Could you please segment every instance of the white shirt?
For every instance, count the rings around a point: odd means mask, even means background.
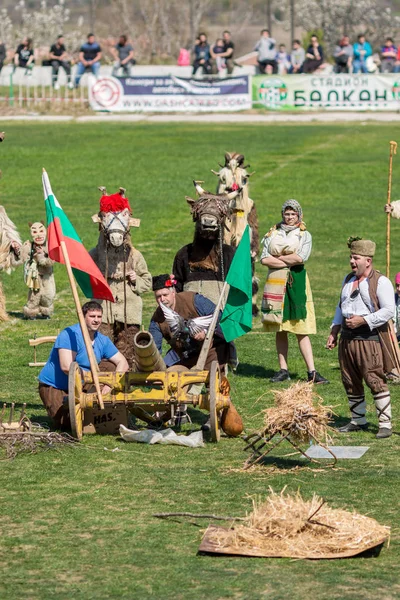
[[[263,247],[261,255],[261,260],[269,256],[277,256],[295,253],[302,259],[303,263],[307,261],[311,253],[312,245],[312,235],[307,231],[301,231],[299,227],[289,232],[285,232],[282,228],[278,228],[271,232],[271,236],[264,236],[262,241]]]
[[[395,305],[394,290],[391,282],[386,276],[380,276],[378,280],[377,289],[377,296],[380,308],[375,313],[369,294],[369,278],[362,280],[359,284],[360,293],[353,299],[349,297],[353,291],[353,284],[356,278],[354,275],[345,285],[343,280],[343,286],[341,294],[341,303],[338,304],[333,321],[332,326],[341,325],[344,318],[349,318],[354,315],[363,316],[371,331],[372,330],[383,325],[395,316]]]

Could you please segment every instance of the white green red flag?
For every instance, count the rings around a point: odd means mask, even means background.
[[[64,241],[66,246],[74,276],[84,295],[88,298],[92,298],[108,300],[114,303],[114,299],[111,290],[101,272],[87,251],[68,218],[53,193],[47,173],[44,169],[42,178],[44,193],[48,233],[48,243],[49,255],[52,260],[60,263],[65,264],[64,258],[61,248],[61,242]]]

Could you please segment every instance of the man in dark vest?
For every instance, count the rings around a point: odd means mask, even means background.
[[[352,420],[338,430],[345,433],[367,428],[365,395],[363,385],[363,380],[372,392],[375,403],[379,426],[376,438],[386,438],[392,435],[390,392],[386,380],[386,373],[390,373],[395,367],[396,361],[394,348],[390,338],[389,324],[395,313],[394,292],[391,281],[373,268],[373,258],[375,251],[375,242],[358,238],[349,238],[351,273],[344,278],[340,300],[336,310],[330,334],[327,341],[327,348],[332,349],[336,346],[339,332],[341,333],[339,345],[339,360],[343,384],[347,393]]]
[[[196,364],[208,327],[215,309],[215,304],[200,294],[193,292],[175,292],[176,279],[166,274],[153,277],[153,289],[158,306],[152,317],[149,328],[158,349],[161,353],[163,338],[171,347],[164,359],[167,366],[180,365],[190,368]],[[217,326],[214,336],[214,340],[207,357],[205,369],[209,369],[213,361],[218,360],[218,346],[227,346],[223,336],[221,329]],[[207,325],[207,319],[195,321],[200,317],[210,317]],[[221,357],[219,361],[222,364]]]

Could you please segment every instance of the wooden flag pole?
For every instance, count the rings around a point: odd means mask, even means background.
[[[394,141],[390,141],[389,167],[388,181],[387,204],[391,204],[392,173],[393,155],[397,154],[397,143]],[[391,216],[390,211],[387,215],[386,236],[386,277],[390,278],[390,222]]]
[[[61,241],[60,244],[72,291],[78,317],[82,332],[85,345],[89,359],[93,380],[98,398],[100,408],[104,410],[104,406],[98,375],[98,365],[95,357],[91,340],[88,331],[82,310],[74,276],[72,270],[66,245],[64,241]]]
[[[225,280],[223,285],[221,293],[217,304],[214,312],[212,321],[209,327],[200,352],[196,365],[191,370],[204,370],[204,368],[210,348],[212,344],[214,334],[218,319],[219,314],[221,310],[225,307],[226,299],[226,291],[228,284]]]
[[[392,352],[395,364],[395,367],[397,371],[397,376],[400,377],[400,352],[399,345],[394,327],[394,324],[392,320],[390,320],[388,326],[389,324],[389,332]]]

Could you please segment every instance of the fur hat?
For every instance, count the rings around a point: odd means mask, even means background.
[[[352,238],[350,237],[347,244],[352,254],[357,254],[362,256],[373,257],[375,253],[376,247],[376,243],[370,240],[365,240],[361,238]]]
[[[157,276],[153,276],[152,281],[152,287],[153,291],[155,291],[166,288],[173,288],[176,284],[177,283],[176,279],[172,278],[171,278],[170,274],[162,274]]]
[[[100,199],[100,212],[106,213],[109,212],[120,212],[126,209],[128,209],[131,214],[132,211],[128,199],[118,193],[110,195],[103,195]]]

